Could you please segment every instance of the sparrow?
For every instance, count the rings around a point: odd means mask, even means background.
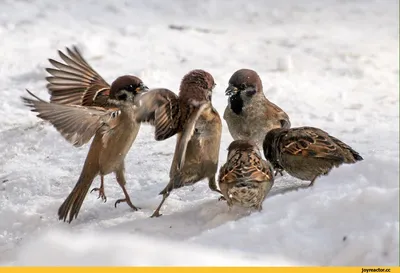
[[[194,184],[204,179],[208,179],[210,189],[220,193],[217,187],[215,178],[217,170],[222,126],[221,119],[218,113],[212,104],[212,93],[215,86],[214,80],[211,74],[203,70],[198,70],[191,71],[185,75],[181,81],[180,87],[179,96],[169,90],[163,89],[159,89],[155,92],[152,90],[140,97],[139,102],[140,106],[137,115],[138,120],[142,122],[148,122],[154,126],[155,130],[155,139],[159,141],[166,139],[174,135],[177,135],[175,150],[169,174],[170,181],[167,185],[160,193],[163,197],[161,202],[154,212],[151,217],[157,217],[161,216],[160,209],[172,190],[185,186]]]
[[[230,209],[234,204],[248,208],[255,208],[261,211],[262,209],[262,204],[274,183],[273,169],[270,163],[262,158],[260,151],[255,142],[250,140],[235,140],[229,145],[228,150],[227,162],[220,168],[218,180],[219,187]]]
[[[99,196],[105,201],[107,200],[104,191],[104,176],[111,173],[116,174],[116,179],[123,191],[125,197],[116,201],[115,208],[118,203],[125,202],[136,212],[137,207],[133,205],[125,187],[126,182],[124,174],[124,160],[136,137],[140,126],[136,121],[135,112],[135,98],[142,92],[147,91],[146,87],[140,79],[134,76],[125,75],[118,78],[111,84],[109,96],[107,100],[108,108],[95,106],[70,105],[44,101],[27,90],[34,99],[22,97],[23,102],[42,119],[51,123],[64,138],[78,148],[88,142],[94,136],[80,176],[75,186],[58,210],[59,219],[70,222],[79,215],[78,214],[84,199],[94,179],[99,175],[101,180],[101,185],[99,189]]]
[[[57,51],[64,64],[54,59],[49,59],[49,63],[53,66],[45,69],[51,76],[45,77],[48,82],[46,86],[50,96],[50,102],[55,103],[69,105],[94,106],[109,108],[116,107],[112,104],[109,104],[111,86],[104,80],[102,76],[92,68],[82,55],[79,49],[75,45],[71,48],[66,47],[66,54],[60,50]],[[101,198],[105,201],[107,200],[104,194],[104,185],[102,181],[99,187],[94,188],[89,192],[99,191],[99,198]],[[147,91],[148,87],[144,85],[141,87]],[[132,85],[130,89],[134,88]],[[128,77],[130,75],[124,75]]]
[[[259,76],[255,71],[248,69],[240,69],[233,74],[229,80],[229,85],[225,93],[229,97],[227,106],[225,109],[223,117],[227,124],[229,132],[234,140],[251,140],[255,142],[261,150],[263,141],[267,132],[274,128],[290,128],[291,124],[288,115],[280,108],[265,97],[261,80]]]
[[[324,131],[314,127],[299,127],[290,129],[276,128],[268,132],[263,143],[263,151],[266,159],[270,161],[275,169],[283,169],[290,175],[302,180],[311,181],[310,186],[312,186],[317,178],[322,175],[327,175],[333,167],[338,167],[343,164],[351,164],[363,160],[362,156],[348,145]]]

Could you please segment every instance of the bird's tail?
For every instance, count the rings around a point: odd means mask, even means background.
[[[352,149],[350,151],[352,154],[356,162],[357,161],[362,161],[363,159],[363,158],[359,153]]]
[[[68,221],[70,224],[72,220],[77,217],[83,202],[96,175],[95,173],[85,174],[85,171],[83,171],[79,179],[74,188],[60,207],[58,211],[59,220]]]
[[[169,193],[173,190],[185,186],[191,185],[199,181],[200,179],[197,177],[193,177],[190,179],[189,180],[184,178],[181,173],[176,173],[178,174],[175,174],[171,177],[169,182],[167,186],[159,193],[159,195],[163,195],[167,193]]]
[[[345,159],[345,163],[354,163],[358,161],[362,161],[363,159],[363,157],[356,151],[348,145],[338,139],[334,137],[330,136],[333,141],[337,144],[344,150],[347,150],[351,155],[350,157],[346,157]]]

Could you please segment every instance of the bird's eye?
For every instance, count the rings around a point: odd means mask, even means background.
[[[126,91],[133,92],[135,89],[133,85],[129,85],[124,88]]]
[[[241,83],[239,89],[242,90],[246,89],[246,85],[242,83],[242,85]]]

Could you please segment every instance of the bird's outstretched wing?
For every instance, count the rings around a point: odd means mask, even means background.
[[[46,78],[48,82],[47,87],[49,93],[51,96],[49,102],[63,104],[89,106],[102,106],[106,105],[110,90],[110,86],[88,63],[82,56],[77,47],[74,46],[72,49],[66,48],[67,54],[66,54],[59,50],[58,52],[60,57],[66,64],[62,63],[53,59],[49,59],[49,62],[54,66],[50,68],[46,68],[46,71],[52,75]]]
[[[36,99],[22,97],[23,102],[32,109],[31,111],[38,113],[38,117],[46,121],[50,122],[65,139],[76,147],[79,147],[86,143],[95,135],[97,131],[102,130],[108,131],[117,125],[120,114],[120,110],[116,108],[105,109],[100,107],[88,107],[73,105],[66,105],[47,102],[39,98],[27,90],[28,93]]]

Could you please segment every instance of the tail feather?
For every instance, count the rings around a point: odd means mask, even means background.
[[[74,188],[60,207],[58,211],[59,220],[68,221],[70,224],[72,220],[77,218],[81,207],[85,198],[94,179],[96,175],[90,176],[81,176],[76,184]]]
[[[168,184],[159,194],[159,195],[163,195],[167,193],[169,193],[173,190],[185,186],[191,185],[201,180],[203,178],[199,178],[199,176],[193,176],[189,178],[189,179],[180,173],[177,173],[171,178]]]
[[[351,152],[353,156],[356,161],[362,161],[363,159],[363,158],[359,153],[354,150],[351,150]]]
[[[176,175],[172,178],[170,180],[166,187],[159,193],[159,195],[163,195],[167,193],[170,193],[173,189],[178,188],[182,186],[181,179],[182,181],[180,174]]]
[[[332,136],[330,136],[332,140],[344,150],[346,150],[351,153],[352,158],[345,158],[345,163],[354,163],[358,161],[362,161],[363,159],[363,157],[356,151],[348,145],[336,138]]]

